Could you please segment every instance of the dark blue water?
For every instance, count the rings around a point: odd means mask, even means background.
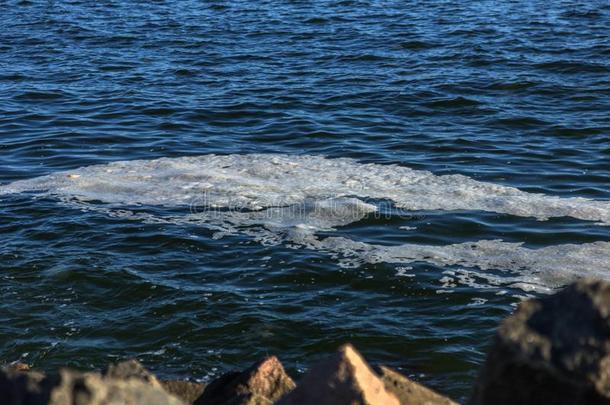
[[[361,163],[394,164],[442,174],[461,174],[478,180],[554,196],[610,201],[610,6],[607,1],[507,2],[485,1],[259,1],[255,2],[129,1],[0,1],[0,184],[112,161],[218,154],[272,153],[352,158]],[[460,267],[418,262],[406,266],[384,261],[346,268],[328,251],[259,242],[242,233],[216,239],[211,231],[195,224],[140,222],[24,194],[0,196],[0,359],[25,361],[40,367],[99,367],[118,358],[135,356],[162,376],[208,378],[251,363],[267,353],[276,353],[295,376],[344,341],[353,341],[372,363],[385,363],[458,398],[465,397],[498,321],[524,296],[538,293],[461,272]],[[527,217],[470,210],[446,211],[432,209],[356,221],[329,233],[388,247],[405,243],[440,245],[492,239],[523,243],[531,248],[610,241],[610,228],[567,216],[540,221]],[[561,276],[551,289],[579,275]]]

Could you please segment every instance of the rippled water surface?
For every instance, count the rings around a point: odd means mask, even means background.
[[[610,278],[610,12],[608,2],[305,1],[207,2],[169,1],[8,1],[0,4],[0,359],[25,361],[41,367],[99,367],[118,358],[136,356],[161,376],[208,379],[236,367],[244,367],[267,353],[276,353],[295,376],[343,342],[352,341],[373,363],[386,363],[457,398],[465,398],[498,321],[524,297],[545,294],[583,275]]]

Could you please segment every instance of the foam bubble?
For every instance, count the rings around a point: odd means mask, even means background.
[[[464,285],[473,282],[471,276],[484,281],[486,285],[513,285],[521,288],[542,290],[561,285],[573,278],[586,275],[610,278],[610,243],[601,242],[530,249],[521,244],[489,240],[441,246],[416,245],[382,246],[355,241],[348,238],[318,238],[315,233],[357,221],[378,208],[365,200],[389,200],[403,210],[477,210],[545,220],[552,217],[568,217],[595,222],[600,225],[610,225],[610,202],[579,198],[562,198],[541,194],[528,193],[512,187],[478,181],[462,175],[437,176],[427,171],[418,171],[397,165],[363,164],[351,159],[330,159],[319,156],[251,154],[247,155],[208,155],[192,157],[123,161],[85,167],[0,186],[0,195],[30,191],[52,196],[85,209],[101,210],[110,215],[150,222],[201,225],[213,230],[216,238],[239,233],[248,235],[264,244],[284,244],[329,252],[343,266],[357,266],[363,263],[403,263],[426,262],[437,266],[462,268],[469,273],[451,279]],[[134,213],[128,208],[143,205],[190,208],[182,215],[159,216],[147,213]],[[493,275],[492,269],[507,272],[506,277]],[[484,272],[473,276],[473,268]],[[105,204],[90,204],[94,200]]]
[[[355,241],[343,237],[320,239],[312,236],[308,241],[307,246],[313,248],[342,254],[349,259],[344,263],[346,267],[367,263],[391,263],[410,264],[420,262],[428,263],[441,267],[453,266],[459,269],[451,278],[453,282],[479,288],[507,285],[528,291],[547,292],[579,277],[610,278],[610,242],[598,242],[582,244],[565,244],[534,249],[524,247],[522,243],[511,243],[498,240],[485,240],[440,246],[428,245],[405,244],[396,246],[383,246]],[[492,270],[499,270],[505,274],[496,274]],[[475,283],[475,278],[481,281]]]
[[[512,187],[478,181],[462,175],[437,176],[427,171],[418,171],[397,165],[363,164],[348,158],[330,159],[319,156],[302,156],[271,154],[250,154],[246,155],[215,155],[147,160],[120,161],[102,165],[95,165],[23,181],[19,181],[0,187],[0,194],[36,190],[59,195],[69,195],[83,199],[122,204],[149,204],[169,206],[187,205],[199,201],[217,207],[234,207],[257,210],[267,207],[298,204],[310,199],[317,200],[333,197],[353,197],[392,200],[396,206],[408,210],[478,210],[541,219],[564,216],[610,224],[610,202],[578,198],[564,198],[524,192]]]

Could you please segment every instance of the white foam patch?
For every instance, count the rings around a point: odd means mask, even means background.
[[[365,263],[403,263],[426,262],[434,265],[464,268],[467,273],[450,278],[460,284],[474,283],[473,277],[486,285],[510,285],[539,291],[559,286],[579,276],[610,278],[610,243],[601,242],[578,245],[564,245],[535,249],[526,248],[522,244],[488,240],[443,246],[414,245],[383,246],[359,242],[346,238],[318,238],[316,232],[356,222],[377,209],[360,199],[389,200],[403,210],[477,210],[545,220],[552,217],[570,217],[610,226],[610,202],[579,198],[565,198],[525,192],[512,187],[478,181],[462,175],[437,176],[427,171],[418,171],[397,165],[363,164],[351,159],[329,159],[319,156],[250,154],[246,155],[218,155],[126,161],[91,166],[0,186],[0,195],[30,191],[53,196],[82,208],[100,211],[110,215],[150,222],[202,225],[215,231],[215,238],[238,233],[249,235],[263,244],[283,244],[325,251],[336,257],[342,266],[355,266]],[[191,207],[184,215],[158,216],[146,213],[132,213],[132,206]],[[505,271],[507,277],[495,275],[491,270]]]
[[[458,267],[458,271],[453,273],[451,278],[453,282],[479,288],[486,288],[508,285],[528,291],[549,292],[579,277],[590,277],[610,279],[610,242],[598,242],[583,244],[566,244],[534,249],[524,247],[522,243],[510,243],[499,240],[485,240],[442,246],[407,244],[396,246],[383,246],[354,241],[346,238],[328,238],[321,240],[312,236],[305,245],[312,248],[338,253],[347,258],[344,266],[356,266],[366,263],[392,263],[409,264],[419,262],[427,263],[442,267],[450,266]],[[497,270],[505,274],[495,274],[492,270]]]
[[[256,210],[272,206],[283,206],[301,203],[308,199],[316,200],[346,196],[392,200],[398,207],[409,210],[477,210],[535,218],[543,220],[553,217],[571,217],[583,220],[596,221],[610,225],[610,202],[578,198],[564,198],[524,192],[512,187],[477,181],[462,175],[437,176],[427,171],[418,171],[397,165],[363,164],[351,159],[329,159],[319,156],[303,156],[264,154],[220,156],[216,155],[148,160],[121,161],[103,165],[96,165],[13,183],[0,188],[0,194],[37,190],[55,194],[75,196],[84,200],[98,200],[108,203],[131,204],[149,204],[169,206],[187,205],[204,197],[210,205],[220,207],[238,207]]]

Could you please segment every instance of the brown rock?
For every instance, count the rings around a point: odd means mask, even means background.
[[[59,371],[59,379],[51,391],[49,405],[107,405],[111,404],[148,405],[185,405],[182,401],[166,392],[160,386],[156,386],[137,378],[129,378],[123,379],[103,377],[98,373],[81,373],[63,369]]]
[[[494,343],[476,383],[471,403],[500,405],[509,404],[610,404],[610,283],[584,280],[569,286],[555,295],[523,302],[513,315],[504,320],[497,332]]]
[[[397,397],[401,405],[457,405],[457,403],[446,397],[426,387],[411,380],[405,376],[387,367],[380,366],[381,378],[384,383],[386,389]]]
[[[205,389],[205,385],[188,381],[177,381],[174,380],[170,381],[161,381],[161,384],[165,391],[169,393],[182,400],[188,404],[191,404],[197,400],[201,395]]]
[[[18,362],[12,362],[14,363],[10,363],[4,367],[7,370],[23,371],[23,372],[31,370],[31,366],[29,364]]]
[[[22,371],[11,369],[0,370],[0,404],[5,405],[106,405],[114,404],[133,405],[185,405],[182,401],[163,390],[161,386],[157,386],[138,378],[117,378],[105,377],[98,373],[84,373],[63,369],[56,375],[47,376],[42,373],[34,371]]]
[[[278,404],[285,405],[366,405],[399,405],[399,401],[393,393],[387,391],[383,382],[371,369],[362,357],[350,344],[343,346],[330,358],[314,366],[304,377],[296,389],[281,400]]]
[[[186,381],[179,381],[175,380],[169,381],[161,381],[153,374],[142,365],[139,361],[133,359],[109,365],[103,375],[108,378],[120,379],[124,380],[135,379],[156,387],[161,387],[168,393],[176,397],[191,405],[196,399],[200,397],[204,390],[205,385]]]
[[[207,386],[202,395],[195,401],[195,405],[212,405],[216,404],[231,405],[267,405],[275,402],[295,387],[294,381],[287,375],[282,365],[274,355],[264,359],[243,372],[234,372],[226,374],[215,380]]]
[[[131,379],[136,379],[154,386],[161,387],[160,383],[154,374],[149,371],[138,361],[133,359],[114,364],[110,364],[103,373],[103,377],[126,380]]]

